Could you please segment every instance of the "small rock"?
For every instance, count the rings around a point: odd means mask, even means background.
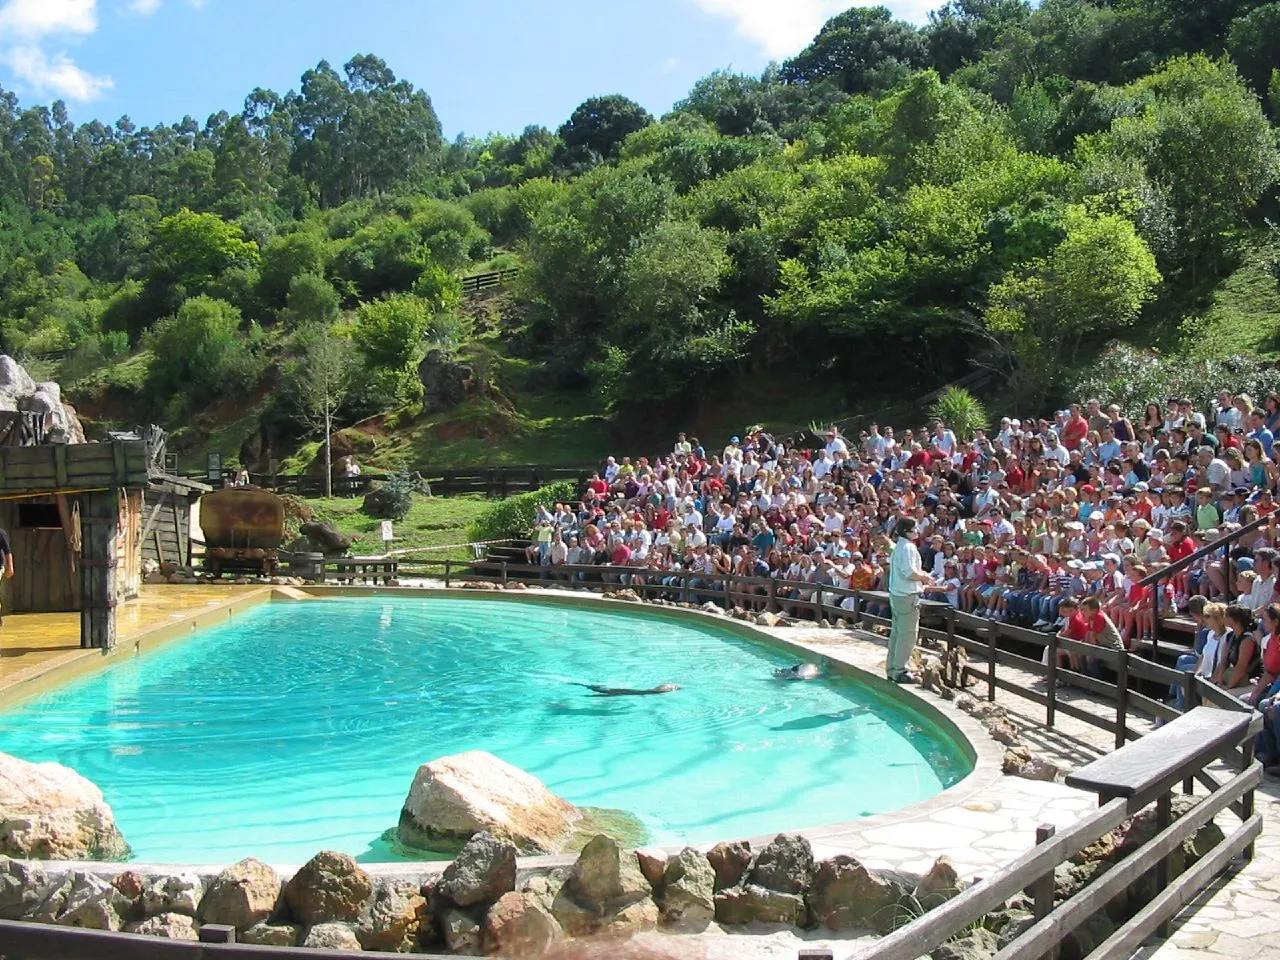
[[[765,611],[757,615],[755,619],[755,623],[760,626],[769,627],[774,627],[778,626],[780,618],[777,614]]]
[[[1060,772],[1057,766],[1048,761],[1035,757],[1025,745],[1018,745],[1007,750],[1004,756],[1002,767],[1004,774],[1032,780],[1054,781]]]
[[[931,868],[921,879],[913,892],[914,898],[927,910],[931,909],[961,893],[962,886],[952,861],[945,856],[937,858]]]
[[[199,915],[203,922],[232,925],[241,930],[265,921],[272,915],[280,896],[280,880],[272,868],[253,858],[247,858],[224,870],[211,884],[200,903]]]
[[[302,947],[348,951],[361,951],[362,948],[353,930],[348,924],[335,922],[317,924],[309,929],[302,943]]]
[[[484,928],[485,942],[490,951],[512,956],[522,957],[541,954],[563,935],[558,922],[533,893],[512,891],[502,895],[486,914]]]
[[[38,907],[49,891],[50,879],[40,866],[32,862],[0,856],[0,920],[18,920]]]
[[[375,889],[370,907],[361,917],[356,927],[356,935],[365,950],[385,952],[408,952],[416,943],[430,941],[435,933],[427,899],[420,891],[419,885],[410,881],[392,881],[379,884]]]
[[[516,862],[517,850],[514,844],[497,838],[486,831],[472,837],[444,871],[438,892],[460,906],[466,907],[482,903],[493,903],[505,894],[515,890],[517,869]]]
[[[131,901],[137,901],[143,894],[145,883],[142,877],[134,871],[126,871],[113,878],[112,883],[121,894]]]
[[[238,942],[252,945],[294,947],[298,945],[302,932],[302,927],[294,924],[276,924],[258,923],[237,934]]]
[[[804,899],[798,895],[785,893],[754,885],[749,884],[723,890],[715,895],[715,918],[720,924],[743,925],[755,922],[787,924],[793,926],[803,926],[807,915]]]
[[[933,960],[988,960],[996,954],[999,948],[998,940],[995,934],[981,927],[977,927],[963,936],[949,941],[936,948],[930,955]]]
[[[149,916],[162,913],[173,912],[196,915],[203,893],[203,883],[198,875],[191,873],[185,873],[159,878],[144,891],[142,896],[144,912]]]
[[[329,921],[353,921],[358,918],[373,889],[372,879],[349,854],[323,850],[310,859],[291,879],[284,887],[284,898],[295,920],[305,925],[322,924]]]
[[[983,720],[992,738],[998,742],[1007,746],[1015,746],[1020,742],[1018,728],[1005,717],[993,717]]]
[[[604,835],[597,835],[583,848],[574,866],[567,886],[574,898],[581,903],[609,912],[612,904],[619,902],[629,902],[651,895],[652,889],[642,873],[635,853],[621,848],[614,838]]]
[[[709,601],[701,605],[700,610],[705,613],[718,616],[725,616],[725,611],[718,604]]]
[[[194,920],[191,916],[177,913],[163,913],[126,925],[125,932],[169,939],[197,941],[198,936]]]
[[[629,902],[613,911],[605,919],[600,932],[605,936],[629,936],[633,934],[656,929],[660,918],[659,908],[651,896]]]
[[[481,925],[469,912],[456,908],[448,908],[440,915],[440,926],[444,940],[450,951],[456,954],[473,955],[482,955],[484,945],[484,931]]]
[[[753,856],[749,842],[744,840],[729,842],[722,842],[715,845],[707,854],[707,858],[715,873],[715,889],[719,890],[738,885],[750,866]]]
[[[873,928],[882,929],[890,924],[891,918],[887,916],[904,892],[898,886],[875,872],[870,871],[852,856],[841,855],[819,862],[809,892],[808,903],[815,922],[837,931]]]
[[[956,698],[956,707],[963,712],[972,714],[976,704],[972,697],[966,695],[962,695]]]
[[[748,883],[783,893],[803,895],[807,890],[813,878],[815,868],[812,850],[808,840],[798,835],[780,834],[760,852],[751,868]]]
[[[651,848],[640,848],[635,851],[642,874],[656,892],[660,890],[667,865],[668,857],[661,849]]]
[[[661,885],[661,907],[663,918],[668,924],[684,931],[699,931],[706,928],[714,917],[715,909],[714,897],[716,875],[706,857],[692,847],[687,847],[667,861]]]
[[[120,931],[133,904],[107,881],[92,874],[76,874],[62,908],[55,922],[60,925],[108,931]]]

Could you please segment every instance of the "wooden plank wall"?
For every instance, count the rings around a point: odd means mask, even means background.
[[[147,489],[142,499],[140,525],[141,557],[161,562],[167,561],[183,564],[189,563],[190,538],[190,503],[185,496],[169,491],[159,491]]]
[[[18,525],[18,503],[14,501],[0,502],[0,526],[8,533],[14,553],[15,577],[5,585],[5,612],[19,613],[34,612],[73,612],[80,608],[80,577],[73,576],[67,537],[63,528],[25,528]],[[25,501],[29,503],[55,503],[54,497]]]
[[[64,444],[26,447],[0,447],[0,490],[14,492],[63,490],[115,486],[143,487],[148,481],[149,467],[146,445],[144,441],[118,441],[113,443],[68,445]]]

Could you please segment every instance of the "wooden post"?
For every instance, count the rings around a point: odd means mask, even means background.
[[[1057,639],[1057,633],[1050,633],[1046,650],[1048,654],[1046,685],[1047,700],[1046,705],[1046,726],[1050,728],[1054,726],[1056,710],[1056,675],[1058,662]]]
[[[112,489],[82,494],[81,521],[82,531],[81,578],[81,647],[111,650],[117,641],[115,616],[117,576],[117,538],[119,523],[118,489]]]
[[[446,558],[444,566],[444,581],[446,589],[450,586],[451,570],[452,560],[447,558]]]
[[[231,944],[236,943],[236,929],[233,925],[217,924],[202,924],[198,931],[198,938],[201,943]]]
[[[1165,792],[1157,799],[1157,833],[1162,832],[1172,823],[1171,802],[1171,796],[1170,792]],[[1156,867],[1156,891],[1164,891],[1169,883],[1169,856],[1158,860]],[[1158,935],[1163,938],[1169,938],[1171,931],[1171,923],[1167,920],[1158,927]]]
[[[1033,885],[1034,911],[1034,916],[1037,921],[1042,920],[1052,912],[1054,904],[1055,886],[1054,873],[1052,869],[1035,880]],[[1056,834],[1056,828],[1052,825],[1044,824],[1036,828],[1036,844],[1041,845],[1050,840]]]
[[[1116,681],[1117,689],[1116,718],[1116,749],[1123,747],[1127,741],[1128,676],[1128,663],[1129,653],[1121,650],[1121,655],[1117,662],[1117,677]]]
[[[776,613],[778,608],[776,589],[776,579],[770,577],[768,581],[767,592],[767,599],[766,608],[769,613]]]
[[[1251,736],[1246,738],[1241,747],[1241,772],[1247,771],[1255,762],[1254,749],[1254,738]],[[1252,787],[1241,796],[1241,811],[1240,818],[1242,822],[1249,820],[1253,816],[1255,805],[1254,790]],[[1253,861],[1255,844],[1251,843],[1242,852],[1243,859],[1247,862]]]
[[[996,698],[997,638],[997,633],[994,624],[988,624],[985,628],[988,635],[988,702],[994,702]]]

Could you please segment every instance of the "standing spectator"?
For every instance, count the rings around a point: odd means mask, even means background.
[[[889,591],[892,614],[891,633],[886,667],[888,678],[892,681],[901,684],[916,682],[916,677],[906,669],[918,637],[920,604],[925,587],[933,585],[933,578],[923,570],[919,552],[914,542],[920,536],[915,518],[905,517],[898,522],[896,532],[897,540],[890,561]]]

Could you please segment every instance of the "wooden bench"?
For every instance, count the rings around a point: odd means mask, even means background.
[[[349,585],[357,581],[390,584],[398,575],[398,560],[383,558],[360,558],[345,558],[334,561],[334,579]]]
[[[1065,781],[1068,786],[1098,794],[1101,804],[1117,797],[1127,799],[1131,810],[1137,810],[1169,792],[1185,776],[1180,772],[1192,767],[1201,768],[1214,760],[1234,752],[1246,738],[1255,717],[1249,712],[1199,706],[1136,741],[1087,765],[1068,775]]]

